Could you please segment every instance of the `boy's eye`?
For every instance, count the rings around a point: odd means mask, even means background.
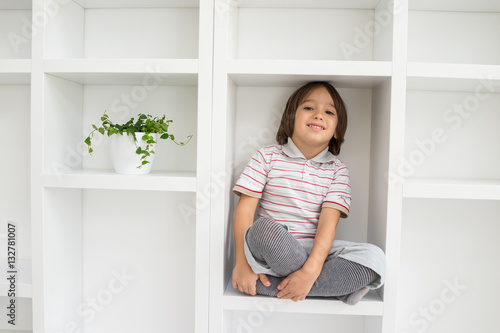
[[[309,106],[304,107],[305,110],[310,110],[308,111],[313,110],[313,108]]]
[[[327,111],[325,112],[329,115],[335,115],[335,113],[331,111]]]

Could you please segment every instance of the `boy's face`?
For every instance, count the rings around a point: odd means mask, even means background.
[[[311,91],[300,105],[296,111],[295,117],[294,128],[292,139],[298,147],[320,148],[323,149],[327,147],[332,137],[334,137],[338,121],[337,111],[332,98],[325,87],[320,87]]]

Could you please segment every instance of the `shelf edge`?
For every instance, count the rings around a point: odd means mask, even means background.
[[[142,190],[157,191],[180,192],[196,192],[196,176],[191,176],[181,175],[177,176],[165,174],[133,175],[124,175],[100,173],[66,173],[61,174],[51,173],[47,173],[43,175],[43,183],[45,187],[52,188],[96,189],[125,190]]]
[[[369,61],[338,61],[320,60],[316,61],[308,60],[259,60],[233,59],[228,61],[228,74],[251,74],[302,75],[340,75],[363,76],[390,77],[392,74],[392,62],[380,61],[381,62]]]
[[[441,199],[456,199],[479,200],[500,200],[500,182],[496,181],[492,182],[466,181],[461,181],[459,180],[453,181],[421,179],[406,179],[403,184],[403,198],[418,198]]]
[[[16,284],[15,294],[15,298],[32,298],[32,285],[28,284]],[[9,287],[7,284],[3,283],[1,284],[0,285],[0,297],[8,297],[8,293]]]
[[[198,74],[198,59],[46,59],[44,62],[44,71],[47,73],[134,73],[183,74]]]
[[[31,69],[32,63],[31,59],[0,59],[0,73],[5,74],[29,74],[31,73]]]
[[[364,299],[354,306],[350,306],[336,299],[321,299],[317,298],[309,299],[299,302],[294,302],[290,300],[282,300],[274,297],[260,296],[261,295],[253,296],[246,295],[234,290],[230,280],[223,295],[223,310],[252,311],[267,312],[317,314],[346,315],[382,316],[384,307],[383,302],[375,291],[371,291]]]
[[[449,78],[454,79],[469,79],[478,80],[485,79],[500,80],[500,65],[461,64],[441,63],[411,62],[407,62],[407,78],[441,78],[445,79]]]

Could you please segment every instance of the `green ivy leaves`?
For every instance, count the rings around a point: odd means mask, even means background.
[[[174,120],[166,120],[166,116],[158,117],[154,117],[150,115],[138,114],[137,119],[132,118],[124,124],[116,124],[111,121],[105,111],[101,118],[101,126],[99,127],[93,124],[92,125],[93,130],[89,133],[89,135],[84,141],[88,148],[89,155],[93,153],[92,144],[92,139],[95,132],[109,136],[117,134],[123,135],[124,134],[132,135],[137,147],[136,154],[141,155],[141,165],[136,168],[140,168],[146,164],[150,163],[146,158],[156,153],[152,149],[155,139],[151,134],[156,133],[160,134],[160,139],[171,140],[178,145],[182,146],[187,144],[191,139],[194,136],[189,134],[187,142],[176,142],[174,135],[168,133],[169,125]],[[144,149],[138,146],[138,140],[135,134],[141,132],[146,133],[139,139],[146,143],[146,147]]]

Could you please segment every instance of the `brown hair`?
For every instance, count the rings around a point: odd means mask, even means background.
[[[311,82],[297,89],[289,98],[282,116],[280,125],[276,137],[277,142],[282,145],[287,143],[288,137],[292,137],[294,128],[295,115],[298,108],[303,102],[309,93],[315,89],[323,86],[329,93],[333,100],[335,108],[337,112],[338,121],[334,136],[329,143],[329,151],[334,155],[338,155],[340,152],[341,146],[344,141],[344,137],[347,127],[347,111],[344,102],[336,89],[332,85],[327,82],[318,81],[316,82]]]

